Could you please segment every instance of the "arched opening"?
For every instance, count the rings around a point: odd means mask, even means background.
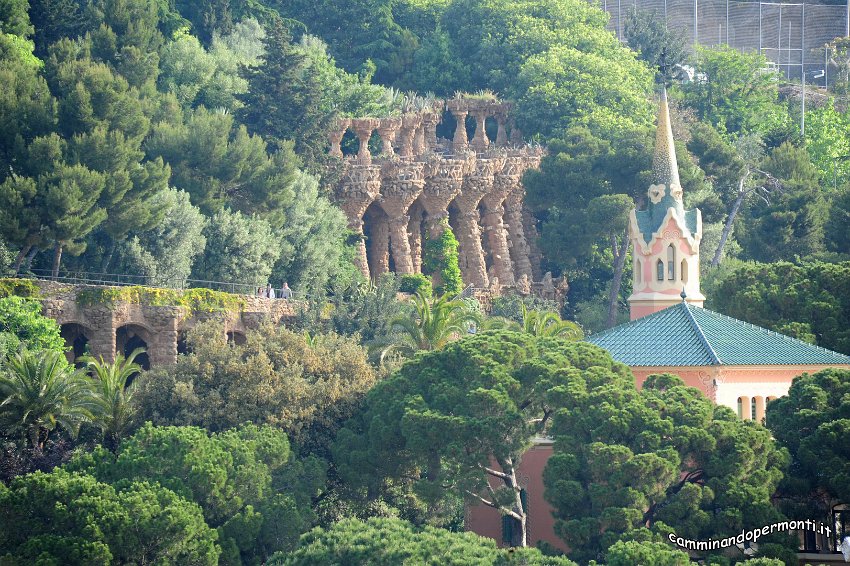
[[[640,259],[636,259],[634,265],[634,277],[635,283],[642,283],[642,263]]]
[[[116,331],[116,352],[123,354],[125,358],[138,348],[142,348],[146,351],[136,357],[135,362],[144,370],[150,370],[150,359],[148,349],[152,338],[148,330],[138,325],[130,324],[120,327]]]
[[[353,156],[358,154],[360,144],[359,140],[355,134],[351,129],[348,129],[343,136],[340,145],[344,156]]]
[[[442,119],[437,125],[436,131],[438,139],[452,140],[455,132],[457,122],[453,114],[450,111],[446,110],[442,113]]]
[[[680,268],[681,274],[681,278],[683,283],[687,283],[688,281],[688,264],[686,259],[682,259]]]
[[[227,342],[235,345],[240,346],[244,345],[247,341],[246,335],[239,331],[234,330],[227,332]]]
[[[664,264],[662,260],[658,259],[656,264],[657,278],[658,281],[664,281]]]
[[[751,401],[750,397],[746,396],[740,396],[738,399],[738,415],[741,420],[752,420],[752,408]]]
[[[675,280],[675,249],[673,244],[669,244],[667,251],[667,278],[671,281]]]
[[[367,245],[367,260],[371,277],[375,280],[384,273],[391,270],[391,260],[389,250],[389,217],[378,202],[373,202],[366,210],[363,217],[363,229]]]
[[[488,116],[485,120],[485,132],[491,144],[494,144],[497,138],[498,132],[498,122],[494,116]]]
[[[67,348],[66,355],[68,362],[73,364],[78,367],[84,365],[77,360],[81,357],[89,354],[89,336],[91,331],[83,325],[76,323],[67,323],[60,326],[60,334],[64,341]]]
[[[191,349],[188,344],[187,335],[188,333],[186,329],[178,331],[177,346],[177,351],[178,355],[185,355],[189,354]]]

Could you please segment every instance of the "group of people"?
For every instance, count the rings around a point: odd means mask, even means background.
[[[293,295],[292,291],[287,282],[284,282],[281,288],[277,291],[272,287],[270,283],[265,287],[258,287],[256,295],[259,297],[273,299],[277,298],[286,299],[291,299]]]

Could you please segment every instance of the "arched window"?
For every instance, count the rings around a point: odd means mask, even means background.
[[[656,266],[657,274],[657,280],[659,281],[663,281],[664,279],[664,264],[663,262],[660,258],[657,262]]]
[[[683,283],[687,283],[688,281],[688,266],[687,261],[688,260],[684,259],[681,262],[680,271],[681,275],[681,279]]]
[[[667,250],[667,270],[668,280],[675,280],[675,250],[673,244],[670,244]]]

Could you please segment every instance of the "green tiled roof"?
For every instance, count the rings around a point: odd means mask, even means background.
[[[614,359],[632,367],[643,366],[773,365],[850,365],[850,357],[702,308],[683,302],[669,308],[591,336],[587,340],[610,351]]]
[[[658,230],[668,210],[661,205],[670,203],[665,201],[675,202],[671,197],[665,196],[659,205],[651,205],[645,210],[638,210],[634,212],[639,230],[647,244],[651,241],[653,234]],[[697,209],[683,211],[685,225],[693,235],[697,230]]]

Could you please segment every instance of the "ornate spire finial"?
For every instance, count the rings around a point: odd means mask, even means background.
[[[653,160],[653,174],[655,183],[664,185],[670,190],[681,190],[678,167],[674,144],[667,97],[666,87],[662,86],[660,106],[658,115],[654,155]],[[681,199],[680,193],[676,201]],[[677,194],[671,194],[675,199]]]
[[[685,287],[683,285],[682,292],[680,293],[680,297],[681,297],[683,302],[685,302],[687,298],[687,295]]]

